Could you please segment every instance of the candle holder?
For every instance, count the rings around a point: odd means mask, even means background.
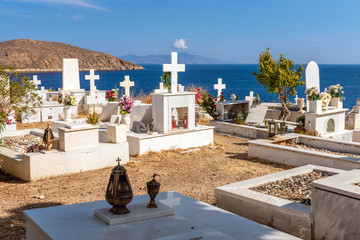
[[[157,195],[159,192],[160,187],[160,183],[156,181],[155,177],[161,175],[155,174],[154,173],[153,178],[151,181],[147,182],[147,193],[149,194],[150,198],[150,203],[146,206],[149,208],[157,208],[157,204],[155,203],[155,199]]]

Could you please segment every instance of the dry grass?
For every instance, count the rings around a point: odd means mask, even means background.
[[[146,94],[141,90],[138,95],[134,96],[136,97],[132,96],[133,101],[134,100],[139,100],[143,103],[147,104],[151,104],[152,102],[152,96],[150,94]]]
[[[39,129],[46,129],[49,123],[51,126],[51,122],[49,121],[45,121],[47,122],[43,122],[27,123],[22,123],[18,122],[16,126],[17,128],[17,130],[28,129],[38,128]]]

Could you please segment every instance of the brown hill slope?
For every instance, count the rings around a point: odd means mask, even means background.
[[[24,72],[37,72],[62,71],[62,58],[78,58],[80,71],[83,71],[91,69],[100,70],[138,70],[143,69],[143,67],[126,61],[108,54],[93,51],[77,47],[67,44],[56,42],[39,41],[30,39],[19,39],[15,40],[0,42],[0,66],[12,66],[19,71]]]

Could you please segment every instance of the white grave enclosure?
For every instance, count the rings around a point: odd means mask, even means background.
[[[124,81],[122,82],[120,82],[120,86],[124,88],[125,90],[125,94],[123,94],[130,97],[130,87],[133,87],[134,85],[134,81],[130,81],[130,77],[127,75],[126,74]]]
[[[171,71],[171,84],[172,88],[171,92],[166,92],[156,91],[156,93],[152,93],[152,117],[154,121],[154,131],[159,134],[135,133],[128,133],[128,141],[130,145],[130,155],[140,155],[149,151],[159,151],[164,149],[187,148],[202,146],[214,143],[213,142],[213,127],[207,126],[195,127],[195,92],[178,92],[176,86],[178,86],[176,79],[178,71],[185,71],[185,65],[181,64],[177,64],[177,53],[172,52],[171,64],[164,64],[163,69],[165,71]]]
[[[218,240],[225,239],[278,240],[290,240],[298,238],[265,226],[218,208],[183,195],[176,192],[160,192],[155,201],[170,208],[174,209],[174,215],[154,218],[146,220],[125,223],[118,225],[109,226],[93,214],[95,210],[106,208],[110,209],[111,207],[105,200],[101,201],[92,202],[28,210],[24,211],[26,218],[26,240],[69,239],[94,239],[121,240],[168,239],[211,239],[207,233],[211,233],[222,237],[214,238]],[[130,209],[133,206],[146,209],[149,199],[149,195],[142,195],[134,197],[131,203],[126,206]],[[149,209],[154,211],[154,215],[157,215],[157,209]]]

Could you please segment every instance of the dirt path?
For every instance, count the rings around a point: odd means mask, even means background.
[[[201,150],[183,154],[181,150],[165,151],[158,153],[152,153],[139,157],[132,157],[129,163],[125,165],[135,195],[146,194],[146,182],[150,180],[154,172],[161,175],[160,181],[162,185],[160,191],[166,191],[173,190],[210,204],[215,204],[214,189],[219,186],[284,170],[290,167],[247,157],[247,142],[241,139],[227,136],[215,135],[216,147],[203,147]],[[22,210],[92,201],[104,200],[105,190],[110,174],[111,168],[104,169],[63,176],[54,177],[31,182],[24,182],[14,178],[0,171],[0,239],[25,239],[25,218]],[[116,163],[114,158],[114,167]]]

